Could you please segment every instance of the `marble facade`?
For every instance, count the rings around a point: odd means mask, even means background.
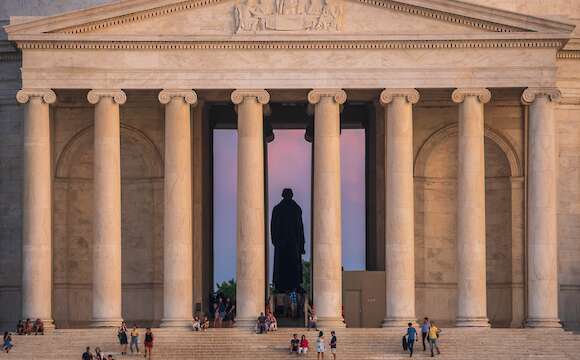
[[[209,109],[217,103],[236,107],[238,126],[238,190],[238,314],[241,325],[250,324],[260,310],[264,279],[264,217],[263,172],[262,121],[267,103],[309,103],[314,115],[314,303],[324,324],[339,325],[342,301],[342,273],[340,269],[340,164],[339,160],[340,108],[356,102],[373,110],[369,161],[373,220],[367,258],[369,270],[386,271],[383,326],[395,326],[425,315],[461,326],[553,326],[580,326],[580,157],[580,30],[580,9],[563,0],[551,8],[553,16],[536,17],[549,9],[519,1],[486,1],[490,8],[467,1],[347,0],[304,1],[137,0],[114,2],[60,14],[65,9],[0,7],[0,16],[13,16],[0,43],[0,322],[11,325],[20,315],[54,320],[57,326],[108,326],[122,319],[183,327],[194,312],[205,308],[211,283],[210,192]]]

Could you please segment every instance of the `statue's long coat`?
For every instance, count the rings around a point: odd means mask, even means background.
[[[271,236],[272,242],[275,248],[273,281],[275,289],[280,292],[288,291],[300,288],[302,281],[302,256],[305,252],[304,248],[305,244],[304,232],[302,218],[302,211],[299,205],[293,199],[283,199],[280,203],[275,206],[272,213],[271,224]]]

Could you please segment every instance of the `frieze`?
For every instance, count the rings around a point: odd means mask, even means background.
[[[240,0],[234,7],[235,32],[238,34],[243,33],[251,33],[269,31],[339,31],[342,27],[343,9],[342,4],[334,0]]]

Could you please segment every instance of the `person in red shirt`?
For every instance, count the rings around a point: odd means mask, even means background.
[[[309,343],[304,334],[303,336],[302,334],[299,346],[299,354],[306,354],[308,351]]]

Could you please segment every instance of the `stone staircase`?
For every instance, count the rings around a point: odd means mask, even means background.
[[[443,330],[440,340],[441,355],[439,359],[482,359],[499,360],[532,359],[580,359],[580,335],[575,334],[558,329],[469,329],[449,328]],[[155,343],[153,358],[166,360],[187,359],[233,359],[237,360],[252,359],[293,359],[299,356],[288,354],[289,339],[293,333],[306,334],[311,346],[311,352],[304,359],[316,359],[314,348],[316,332],[303,329],[284,329],[264,335],[258,335],[246,330],[234,329],[212,329],[204,333],[180,330],[154,329]],[[143,357],[134,355],[121,356],[114,329],[60,329],[44,336],[13,336],[15,346],[12,352],[0,354],[0,359],[80,359],[85,347],[90,346],[92,350],[97,345],[107,354],[112,353],[115,359],[138,359]],[[408,359],[408,353],[403,353],[400,345],[403,330],[383,329],[337,329],[339,348],[337,359]],[[428,358],[429,351],[423,352],[421,344],[417,342],[415,358]],[[325,338],[328,343],[330,332],[325,330]],[[327,351],[325,359],[332,359],[331,354]],[[141,330],[141,341],[145,331]]]

